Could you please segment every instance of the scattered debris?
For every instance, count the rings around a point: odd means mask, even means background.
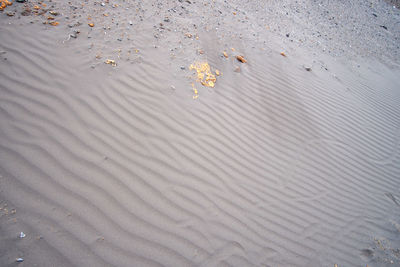
[[[312,69],[312,67],[308,65],[305,65],[303,66],[306,71],[311,71]]]
[[[76,39],[78,36],[78,34],[81,32],[78,30],[74,30],[74,32],[70,34],[70,38],[71,37]]]
[[[20,232],[19,238],[23,238],[27,236],[26,235],[24,232]]]
[[[94,27],[94,23],[89,23],[87,24],[91,27]]]
[[[8,12],[6,13],[8,17],[9,15],[10,17],[15,15],[15,13],[13,12]]]
[[[29,7],[25,7],[23,11],[21,13],[22,16],[29,16],[32,12],[30,8]]]
[[[279,54],[285,57],[287,57],[285,53],[283,52],[282,52]]]
[[[25,260],[22,258],[18,258],[17,257],[16,262],[23,262]]]
[[[228,55],[224,50],[223,54],[225,58],[228,58]]]
[[[7,0],[0,0],[0,11],[5,9],[7,6],[11,6],[12,4],[12,2]]]
[[[115,60],[108,59],[104,62],[107,64],[109,64],[113,66],[114,67],[117,65],[115,61]]]
[[[193,98],[193,99],[197,99],[198,97],[198,92],[194,85],[194,83],[192,83],[192,88],[194,93]]]
[[[219,76],[221,75],[220,71],[217,69],[216,68],[215,73],[218,77]]]
[[[211,69],[208,63],[206,62],[194,62],[196,63],[190,65],[190,70],[196,70],[197,74],[197,81],[201,83],[203,86],[210,87],[214,87],[215,85],[216,79],[215,75],[211,72]]]
[[[242,63],[246,63],[247,61],[243,56],[239,55],[240,56],[236,56],[236,59]]]
[[[55,21],[52,22],[48,24],[51,24],[49,25],[55,26],[59,25],[59,22]]]
[[[382,25],[379,26],[386,30],[388,30],[386,26]]]
[[[59,13],[55,11],[49,11],[49,13],[54,16],[60,15],[59,14]]]

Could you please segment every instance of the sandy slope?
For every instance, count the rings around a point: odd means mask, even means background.
[[[92,0],[84,2],[45,1],[39,10],[59,12],[54,20],[48,20],[49,13],[34,15],[36,1],[8,6],[0,16],[0,266],[335,266],[395,266],[400,264],[400,150],[399,11],[382,1],[282,1],[105,1],[104,6]],[[206,61],[221,72],[214,88],[203,87],[188,66],[195,61]],[[243,55],[248,61],[244,64],[237,61],[235,55]],[[116,66],[104,63],[107,59],[115,60]],[[27,236],[21,240],[17,237],[22,230]],[[42,23],[58,21],[58,27]],[[20,15],[26,9],[33,11],[27,16]],[[14,261],[19,257],[25,259],[21,264]],[[14,16],[7,16],[5,12],[15,12]],[[199,91],[196,97],[192,84]]]

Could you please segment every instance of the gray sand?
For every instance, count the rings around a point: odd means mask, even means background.
[[[400,266],[400,68],[400,14],[397,1],[238,1],[64,1],[13,3],[0,13],[0,266],[335,266]],[[205,85],[212,81],[213,88],[202,85],[190,64],[208,62],[211,71],[201,79]],[[239,62],[236,56],[242,56],[247,62]],[[19,239],[21,231],[27,235]]]

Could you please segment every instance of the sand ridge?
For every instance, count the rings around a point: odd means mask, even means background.
[[[399,263],[400,101],[398,73],[398,10],[382,1],[371,1],[370,5],[355,0],[335,5],[330,1],[303,1],[296,6],[288,1],[125,1],[46,2],[28,1],[8,6],[0,15],[0,235],[0,266],[252,266],[394,266]],[[213,70],[221,70],[213,88],[201,86],[189,65],[199,61],[207,61]],[[316,24],[331,21],[322,15],[327,10],[334,16],[342,11],[343,25],[329,32],[330,24],[320,26],[328,36],[314,37],[312,32]],[[363,11],[354,24],[361,34],[351,37],[348,6]],[[376,14],[379,23],[365,24],[367,15]],[[343,49],[344,44],[354,39],[353,48]],[[198,90],[198,97],[193,99],[192,82]],[[236,55],[243,55],[247,63],[237,61]],[[37,4],[45,13],[33,13]],[[28,16],[21,15],[27,7],[32,10]],[[375,36],[370,34],[373,29],[381,31]],[[21,230],[28,236],[17,238]],[[23,263],[15,263],[18,257],[25,259]],[[54,21],[60,22],[56,27],[48,24]],[[365,44],[368,35],[373,45]],[[108,60],[114,60],[116,64],[104,64]],[[13,17],[3,12],[15,12]]]

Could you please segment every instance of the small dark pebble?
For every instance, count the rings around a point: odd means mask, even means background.
[[[386,30],[387,30],[387,27],[383,25],[379,26],[383,28]]]
[[[291,35],[288,33],[287,32],[286,37],[289,37]]]
[[[15,1],[19,3],[23,3],[27,0],[17,0]]]
[[[183,66],[179,67],[183,70],[185,69],[185,66]]]
[[[377,17],[377,14],[373,13],[371,14],[376,17]]]

